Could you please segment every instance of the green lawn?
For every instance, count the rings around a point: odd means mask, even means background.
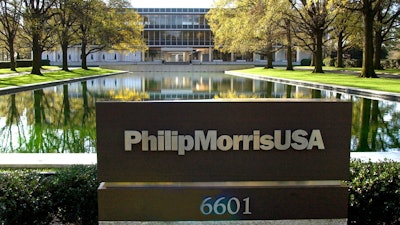
[[[14,76],[0,78],[0,88],[3,88],[13,86],[19,86],[38,83],[64,80],[77,78],[90,76],[97,75],[119,72],[120,71],[106,69],[96,68],[91,68],[88,70],[80,69],[76,69],[66,72],[67,71],[57,70],[53,71],[45,72],[42,76],[38,75],[27,74],[23,75],[18,75],[18,73]],[[17,68],[18,72],[26,71],[30,72],[30,68]],[[8,74],[6,69],[0,69],[0,74]],[[46,69],[51,69],[49,68],[43,68]]]
[[[241,70],[239,72],[250,74],[260,75],[272,77],[313,82],[336,85],[353,87],[376,90],[383,91],[400,93],[400,79],[380,78],[360,78],[356,75],[343,74],[331,72],[326,72],[322,74],[313,73],[309,70],[299,69],[292,71],[288,71],[283,68],[266,69],[258,67],[256,68]],[[385,72],[389,72],[393,74],[400,74],[400,70],[383,71]],[[323,68],[326,70],[330,70],[332,68]]]

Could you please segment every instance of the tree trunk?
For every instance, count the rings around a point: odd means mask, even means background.
[[[87,45],[85,41],[82,42],[81,55],[81,61],[82,61],[81,65],[82,69],[88,70],[86,69],[88,69],[86,55],[86,47]]]
[[[323,30],[318,30],[315,32],[316,36],[316,43],[315,60],[315,65],[313,73],[324,73],[322,66],[323,66],[323,54],[322,50],[323,40]]]
[[[383,70],[381,63],[380,59],[381,61],[382,47],[383,39],[381,35],[381,31],[380,30],[375,32],[374,43],[374,69],[379,70]]]
[[[338,47],[337,52],[337,64],[336,66],[340,68],[344,68],[343,55],[343,32],[341,31],[338,35],[338,41],[337,43]]]
[[[70,123],[71,119],[71,111],[69,98],[69,94],[68,85],[63,85],[63,101],[64,119],[64,125],[68,125]]]
[[[289,19],[285,19],[286,29],[286,30],[287,48],[287,55],[286,53],[287,63],[286,70],[293,70],[292,55],[292,43],[291,36],[290,21]]]
[[[44,95],[43,89],[39,89],[41,90],[35,90],[34,93],[34,120],[37,125],[41,124],[43,120],[42,109],[43,109],[42,106],[41,102]]]
[[[360,113],[360,120],[359,137],[359,141],[357,147],[357,151],[370,151],[370,148],[368,144],[368,139],[370,127],[371,105],[371,101],[370,99],[362,98]]]
[[[32,55],[33,53],[32,62],[32,69],[31,73],[37,75],[42,75],[41,70],[41,66],[42,64],[41,59],[42,49],[39,42],[39,35],[37,34],[33,34],[32,40],[33,38],[32,45],[33,43],[32,50]]]
[[[15,53],[14,46],[14,41],[10,41],[10,39],[8,42],[9,46],[10,62],[10,68],[12,71],[16,71],[16,64],[15,55],[14,57]]]
[[[267,46],[267,64],[265,68],[268,69],[274,68],[273,67],[273,49],[272,42],[270,41],[268,41]]]
[[[379,101],[377,100],[372,100],[371,119],[371,145],[370,149],[372,150],[376,150],[377,144],[377,140],[379,140],[378,133],[378,127],[379,105]]]
[[[68,64],[68,43],[65,41],[63,41],[61,45],[62,51],[62,70],[67,71],[69,71]]]
[[[83,107],[84,109],[82,123],[82,127],[87,121],[88,116],[89,118],[90,109],[89,105],[88,94],[87,81],[83,81],[82,83],[81,81],[82,89]]]
[[[372,9],[372,3],[368,0],[363,4],[370,4],[366,6],[364,6],[365,9],[361,12],[363,13],[364,31],[363,57],[362,68],[361,72],[360,77],[371,78],[377,78],[377,76],[374,70],[373,61],[374,50],[373,41],[373,31],[374,13]]]

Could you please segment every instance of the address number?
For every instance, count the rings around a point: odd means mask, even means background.
[[[244,215],[248,215],[252,214],[250,211],[250,199],[249,197],[242,199],[242,201],[235,197],[229,198],[223,197],[217,198],[214,202],[212,197],[206,197],[202,202],[200,206],[200,210],[203,215],[209,215],[211,214],[222,215],[227,213],[231,215],[235,215],[239,213],[241,211],[241,207],[245,208],[244,209],[242,214]]]

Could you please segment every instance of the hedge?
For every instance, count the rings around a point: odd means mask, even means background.
[[[96,166],[72,166],[74,167],[54,170],[49,173],[38,170],[15,170],[5,171],[0,174],[0,224],[9,225],[29,225],[33,224],[37,225],[54,223],[59,224],[80,224],[84,225],[97,224],[97,188],[99,184],[96,179]]]
[[[16,67],[31,67],[32,65],[32,60],[17,60],[16,63]],[[0,68],[10,68],[10,62],[0,62]],[[42,59],[42,66],[49,66],[50,64],[50,60],[48,60]]]
[[[356,161],[352,161],[350,169],[350,178],[348,182],[350,198],[349,199],[349,224],[387,224],[400,224],[400,163],[391,161],[386,161],[378,163]]]
[[[96,166],[74,166],[70,168],[54,169],[50,173],[39,170],[4,170],[0,175],[0,224],[14,225],[37,224],[97,224],[97,188],[99,184],[96,178]],[[386,161],[377,163],[356,161],[350,162],[350,179],[347,183],[349,190],[349,224],[383,224],[400,224],[400,162]]]

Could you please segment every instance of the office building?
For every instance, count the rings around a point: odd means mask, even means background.
[[[220,63],[224,61],[249,62],[250,61],[260,65],[265,64],[266,60],[265,56],[255,54],[245,57],[233,54],[222,54],[214,50],[212,34],[210,27],[207,23],[206,16],[209,9],[205,8],[136,8],[135,10],[142,16],[144,27],[143,36],[148,47],[148,51],[142,52],[120,51],[102,51],[90,54],[87,58],[88,65],[98,65],[110,63],[135,63],[139,62],[197,64],[209,62]],[[81,60],[80,55],[80,46],[78,45],[68,49],[68,60],[70,65],[79,64]],[[43,59],[49,59],[53,65],[59,65],[62,63],[61,50],[43,52]],[[279,46],[275,46],[279,49],[274,55],[274,63],[284,65],[286,62],[285,50]],[[292,57],[295,64],[299,64],[302,59],[311,57],[309,53],[296,48],[296,50]]]

